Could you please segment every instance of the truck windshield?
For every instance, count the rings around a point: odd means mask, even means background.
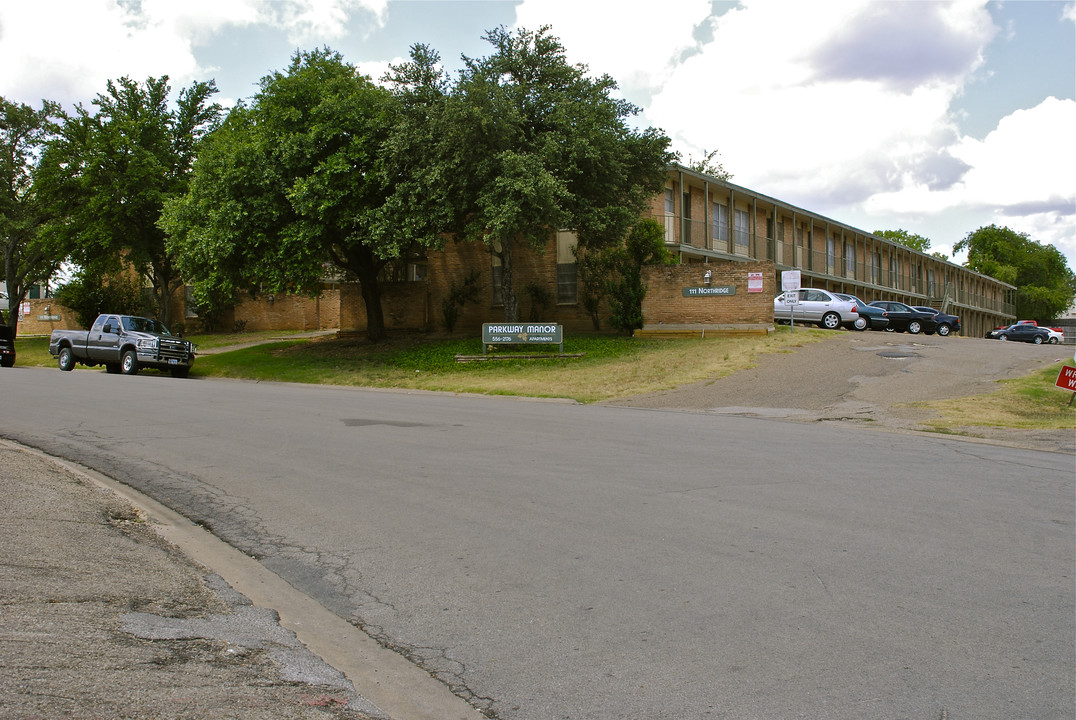
[[[126,331],[131,332],[142,332],[169,335],[171,334],[164,325],[153,319],[138,317],[123,317],[121,320]]]

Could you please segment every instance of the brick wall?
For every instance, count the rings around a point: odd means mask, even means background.
[[[381,301],[385,327],[390,330],[424,330],[428,328],[427,294],[426,284],[420,282],[388,282],[381,284]],[[340,285],[336,328],[344,332],[364,332],[367,327],[367,318],[364,300],[361,293],[361,287],[357,282]]]
[[[228,331],[240,326],[247,331],[281,330],[308,331],[339,328],[341,291],[336,289],[326,289],[316,298],[293,295],[261,295],[256,298],[245,297],[234,308],[230,318],[223,319],[224,325],[217,330]]]
[[[18,336],[50,335],[53,329],[73,330],[80,328],[76,315],[72,310],[61,305],[51,298],[24,300],[22,306],[12,306],[10,312],[18,312],[28,304],[30,310],[29,314],[19,314],[18,331]],[[58,316],[57,320],[47,319]],[[8,312],[4,311],[5,320]]]
[[[460,307],[455,333],[480,334],[482,323],[504,321],[503,305],[493,305],[493,275],[490,249],[483,243],[459,243],[449,241],[442,250],[428,252],[427,279],[431,329],[445,330],[443,303],[449,296],[454,286],[461,286],[471,270],[478,271],[478,300]],[[518,319],[522,321],[538,320],[561,324],[566,332],[594,332],[592,320],[579,303],[557,304],[557,251],[555,238],[551,238],[541,252],[516,247],[513,257],[513,281],[519,308]],[[526,289],[530,283],[535,283],[547,292],[551,302],[542,309],[536,309]],[[606,319],[608,312],[602,311],[603,329],[608,329]]]
[[[643,280],[648,287],[642,306],[645,328],[663,324],[726,326],[773,326],[773,299],[776,294],[775,266],[771,261],[738,262],[730,261],[712,261],[705,264],[699,263],[671,266],[649,266],[643,268]],[[712,295],[684,296],[684,289],[706,287],[703,276],[708,269],[711,273],[709,288],[730,286],[736,289],[733,295]],[[748,292],[748,273],[760,273],[762,277],[762,292]]]

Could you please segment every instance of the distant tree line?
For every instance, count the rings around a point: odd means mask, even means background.
[[[964,266],[977,272],[1015,286],[1014,311],[1020,319],[1034,319],[1042,323],[1056,319],[1070,308],[1076,295],[1076,279],[1063,254],[1052,245],[1035,242],[1026,234],[991,224],[969,233],[953,246],[954,254],[966,250],[969,254]],[[931,239],[899,229],[895,230],[874,231],[876,235],[925,253],[931,247]],[[941,259],[949,259],[942,253],[932,253]]]

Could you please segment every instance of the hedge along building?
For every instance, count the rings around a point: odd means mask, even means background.
[[[684,264],[762,261],[773,262],[776,294],[780,289],[780,272],[799,269],[803,286],[853,294],[866,301],[893,300],[912,305],[926,305],[961,317],[962,334],[979,338],[992,328],[1014,322],[1012,299],[1015,287],[948,261],[921,252],[742,187],[673,164],[669,169],[664,196],[655,199],[649,215],[664,225],[666,244]]]
[[[763,331],[773,326],[772,299],[780,290],[782,270],[800,270],[802,286],[855,294],[865,301],[896,300],[912,305],[928,305],[961,317],[963,335],[981,336],[994,327],[1014,322],[1011,300],[1014,287],[966,268],[722,180],[673,164],[668,170],[664,193],[655,197],[647,214],[664,226],[666,246],[679,261],[676,267],[645,267],[643,276],[648,288],[643,304],[644,327],[639,335],[671,334],[678,329],[687,332]],[[407,267],[407,280],[385,284],[384,307],[387,329],[452,329],[463,334],[480,333],[481,323],[504,321],[498,260],[485,244],[448,242],[443,249],[430,251]],[[517,251],[512,258],[520,321],[556,322],[568,332],[592,332],[593,320],[582,304],[572,231],[552,232],[541,251]],[[340,298],[340,330],[361,333],[366,323],[363,302],[357,287],[343,285]],[[603,329],[608,329],[608,308],[599,309]]]

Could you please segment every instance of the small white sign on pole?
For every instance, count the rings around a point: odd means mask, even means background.
[[[782,291],[786,292],[793,291],[799,291],[801,288],[801,271],[799,270],[782,271]]]
[[[801,288],[801,271],[797,270],[782,271],[782,289],[785,294],[785,301],[790,307],[790,321],[791,331],[794,332],[795,326],[794,320],[795,306],[798,300],[798,293]]]

